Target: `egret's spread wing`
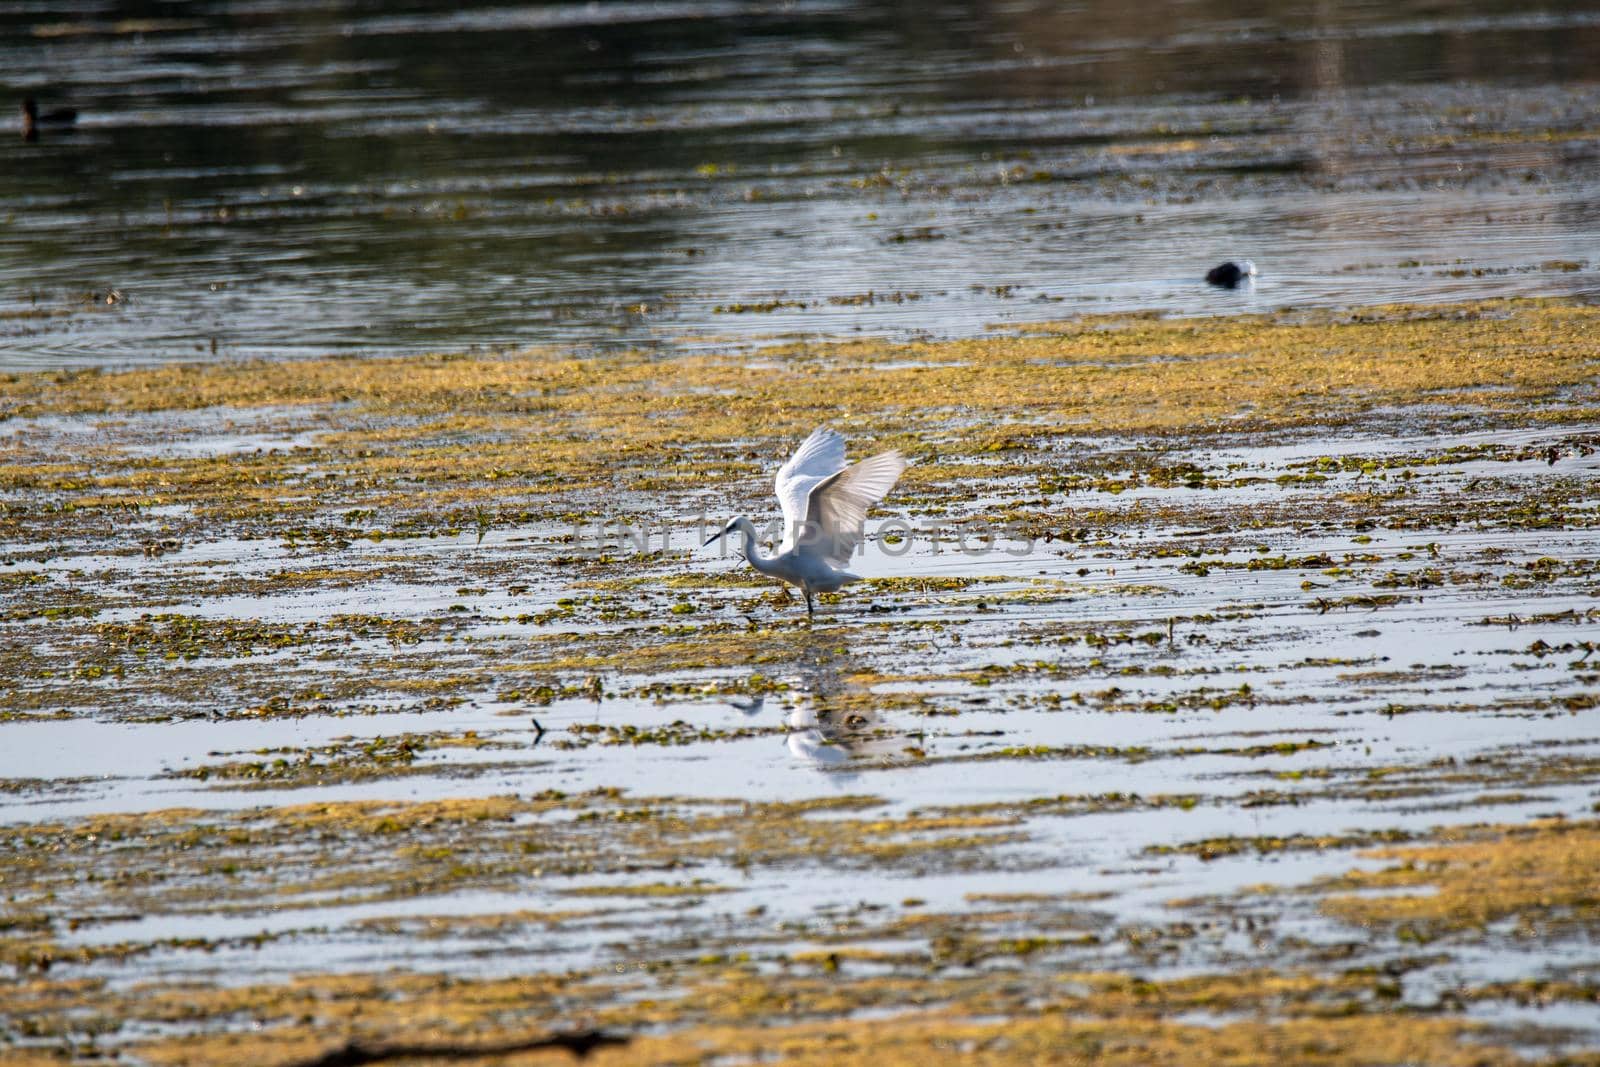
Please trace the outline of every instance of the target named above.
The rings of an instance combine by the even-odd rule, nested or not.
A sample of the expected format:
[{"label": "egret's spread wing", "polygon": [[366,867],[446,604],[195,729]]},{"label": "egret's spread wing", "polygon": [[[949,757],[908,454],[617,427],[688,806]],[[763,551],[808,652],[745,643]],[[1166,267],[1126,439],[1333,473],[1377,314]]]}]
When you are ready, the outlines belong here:
[{"label": "egret's spread wing", "polygon": [[810,495],[805,537],[817,545],[824,557],[840,564],[845,564],[863,539],[863,525],[868,508],[886,496],[906,467],[906,463],[899,451],[890,451],[867,458],[837,473],[814,488]]},{"label": "egret's spread wing", "polygon": [[822,427],[815,430],[799,447],[790,459],[781,466],[776,475],[775,488],[784,518],[783,543],[787,546],[793,543],[794,532],[806,519],[810,497],[816,487],[845,468],[845,439],[832,429]]}]

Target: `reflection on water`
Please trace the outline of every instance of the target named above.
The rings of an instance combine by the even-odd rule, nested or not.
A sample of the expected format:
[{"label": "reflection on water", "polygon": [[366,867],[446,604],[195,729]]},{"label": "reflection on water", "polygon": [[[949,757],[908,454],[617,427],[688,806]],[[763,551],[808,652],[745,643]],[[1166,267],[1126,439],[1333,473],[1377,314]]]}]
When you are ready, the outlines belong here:
[{"label": "reflection on water", "polygon": [[[865,3],[618,2],[457,8],[427,1],[358,7],[317,0],[251,0],[188,5],[39,0],[0,9],[0,91],[84,112],[76,130],[0,138],[0,366],[29,367],[337,351],[387,353],[474,345],[692,343],[705,337],[783,332],[972,332],[990,324],[1130,306],[1186,311],[1517,293],[1594,293],[1599,259],[1600,14],[1583,2],[1207,4]],[[1218,294],[1200,280],[1217,261],[1246,254],[1262,271],[1254,289]]]},{"label": "reflection on water", "polygon": [[845,688],[838,661],[849,654],[846,648],[838,647],[838,639],[824,633],[807,633],[794,664],[795,688],[802,701],[785,711],[784,724],[788,731],[786,744],[791,754],[798,759],[826,767],[845,764],[858,755],[849,722],[844,721],[846,714],[835,707],[835,701]]},{"label": "reflection on water", "polygon": [[[848,675],[863,669],[841,638],[825,629],[819,632],[810,631],[790,640],[796,647],[795,657],[788,665],[789,696],[781,713],[786,733],[785,743],[792,757],[819,769],[840,770],[865,762],[880,765],[909,763],[909,749],[922,737],[891,725],[878,712],[868,687],[851,680]],[[833,783],[837,788],[854,779],[854,775],[838,775]]]}]

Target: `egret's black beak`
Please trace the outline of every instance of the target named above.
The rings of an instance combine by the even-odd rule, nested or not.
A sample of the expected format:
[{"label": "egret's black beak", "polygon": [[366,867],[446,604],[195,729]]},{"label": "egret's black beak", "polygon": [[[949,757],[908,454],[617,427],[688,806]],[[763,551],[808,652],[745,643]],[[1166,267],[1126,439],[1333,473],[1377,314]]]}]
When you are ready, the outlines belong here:
[{"label": "egret's black beak", "polygon": [[706,547],[725,535],[727,531],[724,529],[715,533],[703,543],[702,547]]}]

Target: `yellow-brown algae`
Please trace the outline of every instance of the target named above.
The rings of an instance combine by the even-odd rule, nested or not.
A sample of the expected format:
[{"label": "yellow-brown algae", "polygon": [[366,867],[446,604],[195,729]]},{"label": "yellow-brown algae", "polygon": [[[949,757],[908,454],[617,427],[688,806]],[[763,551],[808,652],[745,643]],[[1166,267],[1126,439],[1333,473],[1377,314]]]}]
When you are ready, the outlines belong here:
[{"label": "yellow-brown algae", "polygon": [[[0,728],[206,726],[224,740],[137,772],[165,810],[125,812],[82,771],[3,783],[16,815],[0,828],[0,956],[13,984],[0,1008],[6,1062],[89,1060],[91,1043],[150,1063],[295,1063],[354,1039],[462,1048],[593,1026],[631,1039],[595,1062],[695,1062],[720,1057],[806,1062],[1390,1063],[1501,1064],[1559,1044],[1522,1006],[1590,1004],[1593,980],[1554,961],[1593,932],[1594,821],[1583,818],[1600,764],[1582,744],[1600,676],[1592,660],[1596,508],[1597,308],[1556,302],[1499,303],[1184,320],[1118,314],[955,342],[792,344],[768,353],[572,359],[560,353],[216,365],[0,378],[0,528],[11,554],[0,578]],[[915,518],[1006,523],[1044,547],[1025,563],[879,575],[810,627],[765,588],[684,550],[583,552],[571,531],[622,501],[687,521],[713,484],[729,509],[763,494],[775,458],[820,421],[916,456],[897,503]],[[737,757],[776,774],[808,734],[854,774],[846,785],[816,770],[794,797],[695,796],[697,761]],[[1545,730],[1545,742],[1444,755],[1415,737],[1459,716],[1500,736]],[[1448,613],[1455,648],[1398,653],[1389,638]],[[231,452],[225,437],[244,416],[286,444]],[[671,784],[627,792],[622,759],[675,770]],[[1461,944],[1503,952],[1511,978],[1475,976]],[[56,435],[43,414],[98,424],[94,443]],[[915,792],[970,775],[998,784],[992,793]],[[260,959],[279,977],[240,985],[218,979]],[[1271,463],[1229,452],[1287,442],[1301,451]],[[29,803],[101,813],[28,817]],[[1452,827],[1491,807],[1505,825]],[[1129,891],[1166,902],[1129,914]],[[1316,451],[1340,433],[1373,441]],[[786,892],[815,886],[826,908]],[[164,449],[169,430],[198,447]]]}]

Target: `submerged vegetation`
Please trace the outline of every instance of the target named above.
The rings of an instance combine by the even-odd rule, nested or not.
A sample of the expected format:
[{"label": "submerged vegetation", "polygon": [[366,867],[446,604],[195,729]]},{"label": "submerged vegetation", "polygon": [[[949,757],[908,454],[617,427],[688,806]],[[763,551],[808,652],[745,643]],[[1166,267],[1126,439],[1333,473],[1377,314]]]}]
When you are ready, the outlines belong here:
[{"label": "submerged vegetation", "polygon": [[[1105,1063],[1597,1063],[1596,922],[1600,549],[1600,310],[1555,301],[1199,319],[1107,315],[973,340],[789,344],[752,354],[570,356],[556,352],[10,375],[0,380],[0,744],[0,967],[10,969],[0,1028],[6,1062],[305,1063],[352,1042],[503,1062],[562,1062],[564,1048],[503,1050],[556,1035],[604,1034],[595,1062],[1031,1062],[1055,1056]],[[913,457],[855,586],[807,621],[800,602],[735,570],[696,526],[766,502],[772,469],[797,438],[823,422]]]}]

